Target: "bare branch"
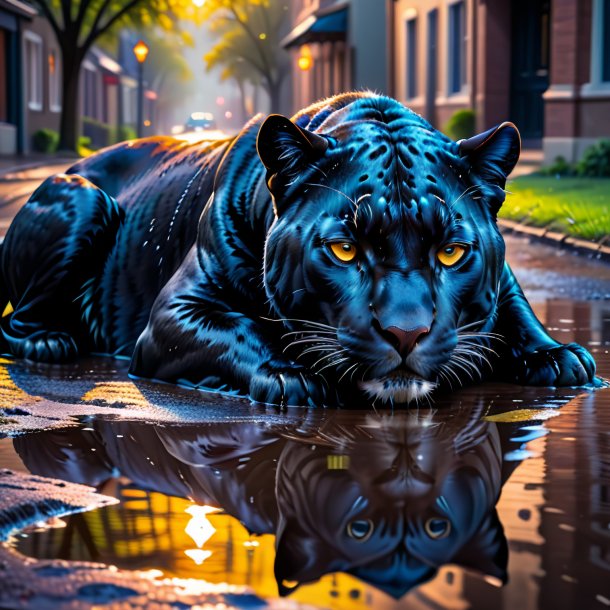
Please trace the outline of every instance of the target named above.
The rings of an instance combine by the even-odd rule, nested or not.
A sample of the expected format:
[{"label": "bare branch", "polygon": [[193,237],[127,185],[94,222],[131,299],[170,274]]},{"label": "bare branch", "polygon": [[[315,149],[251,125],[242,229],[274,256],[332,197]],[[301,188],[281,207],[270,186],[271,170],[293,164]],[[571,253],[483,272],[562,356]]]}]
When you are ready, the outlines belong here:
[{"label": "bare branch", "polygon": [[[98,36],[93,37],[90,43],[88,45],[87,42],[93,32],[98,28],[99,24],[110,4],[112,0],[104,0],[104,1],[98,11],[89,30],[88,36],[85,38],[85,42],[82,46],[82,49],[86,52],[91,45]],[[79,37],[80,35],[80,27],[79,29]]]},{"label": "bare branch", "polygon": [[[80,0],[78,11],[76,18],[74,22],[76,26],[76,30],[80,36],[82,26],[86,13],[89,8],[91,4],[92,0]],[[104,6],[100,10],[101,13],[105,8]]]},{"label": "bare branch", "polygon": [[[128,2],[118,11],[104,23],[100,25],[101,17],[98,21],[97,25],[91,29],[81,48],[86,52],[96,39],[111,28],[114,24],[131,11],[139,4],[143,3],[143,0],[132,0]],[[109,0],[105,0],[104,5],[105,6],[109,4]]]},{"label": "bare branch", "polygon": [[32,2],[35,6],[39,8],[44,16],[49,22],[54,32],[59,44],[62,45],[63,32],[59,25],[59,24],[49,5],[49,3],[45,0],[32,0]]},{"label": "bare branch", "polygon": [[70,15],[71,7],[71,0],[61,0],[60,4],[64,29],[64,31],[70,31],[71,27],[71,13]]},{"label": "bare branch", "polygon": [[267,73],[267,77],[270,78],[272,70],[268,63],[267,58],[262,50],[260,46],[260,42],[258,38],[251,29],[248,25],[246,21],[242,19],[237,11],[233,5],[231,5],[230,9],[229,9],[234,16],[235,20],[237,21],[244,31],[251,39],[261,59]]}]

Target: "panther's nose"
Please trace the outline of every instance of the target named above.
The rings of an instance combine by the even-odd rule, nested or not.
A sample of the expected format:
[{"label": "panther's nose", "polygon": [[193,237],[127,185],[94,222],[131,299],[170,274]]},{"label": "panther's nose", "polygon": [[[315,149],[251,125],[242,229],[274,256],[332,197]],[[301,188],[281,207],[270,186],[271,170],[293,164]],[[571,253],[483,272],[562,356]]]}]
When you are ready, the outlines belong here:
[{"label": "panther's nose", "polygon": [[383,330],[383,336],[398,352],[402,357],[406,357],[413,349],[418,341],[424,336],[429,333],[430,329],[424,326],[420,326],[406,330],[396,326],[390,326]]}]

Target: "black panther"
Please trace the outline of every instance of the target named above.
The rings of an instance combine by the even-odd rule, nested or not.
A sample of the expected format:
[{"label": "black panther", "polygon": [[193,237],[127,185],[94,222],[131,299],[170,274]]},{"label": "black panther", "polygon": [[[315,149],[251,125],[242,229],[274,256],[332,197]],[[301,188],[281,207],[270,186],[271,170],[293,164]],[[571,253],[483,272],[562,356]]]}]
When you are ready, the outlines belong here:
[{"label": "black panther", "polygon": [[18,357],[57,363],[89,353],[131,358],[132,375],[245,395],[258,402],[285,405],[355,404],[373,400],[385,405],[421,401],[437,388],[459,386],[470,380],[493,377],[524,385],[576,386],[595,381],[595,363],[588,351],[574,343],[563,345],[550,338],[532,311],[504,258],[504,243],[494,219],[505,197],[505,181],[520,156],[520,138],[515,126],[507,122],[470,139],[454,143],[397,101],[370,93],[347,93],[316,103],[290,119],[282,116],[255,117],[234,139],[195,144],[159,137],[119,144],[74,165],[67,174],[51,177],[39,187],[11,224],[2,249],[0,302],[12,304],[14,311],[1,322],[6,351]]}]

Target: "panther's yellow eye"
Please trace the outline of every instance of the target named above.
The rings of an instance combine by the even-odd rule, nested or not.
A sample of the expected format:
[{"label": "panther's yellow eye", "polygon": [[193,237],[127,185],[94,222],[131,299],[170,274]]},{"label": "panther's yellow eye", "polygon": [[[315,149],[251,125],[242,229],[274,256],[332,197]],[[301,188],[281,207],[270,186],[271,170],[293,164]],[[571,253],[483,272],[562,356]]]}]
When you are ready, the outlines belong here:
[{"label": "panther's yellow eye", "polygon": [[357,250],[354,244],[347,242],[335,242],[330,244],[330,248],[332,252],[336,258],[343,262],[351,262],[356,256]]},{"label": "panther's yellow eye", "polygon": [[466,252],[466,248],[460,245],[456,244],[449,244],[441,249],[437,253],[437,257],[441,264],[449,267],[454,265],[458,263],[462,258]]}]

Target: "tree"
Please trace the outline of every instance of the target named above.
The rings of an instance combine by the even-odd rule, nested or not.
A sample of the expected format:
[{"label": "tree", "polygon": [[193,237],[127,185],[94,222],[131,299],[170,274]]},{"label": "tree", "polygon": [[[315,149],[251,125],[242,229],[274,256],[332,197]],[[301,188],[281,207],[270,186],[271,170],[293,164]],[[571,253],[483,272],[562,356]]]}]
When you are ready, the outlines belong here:
[{"label": "tree", "polygon": [[218,41],[204,57],[208,71],[218,67],[222,69],[223,78],[234,78],[242,83],[245,77],[255,84],[259,82],[266,91],[270,100],[270,112],[279,112],[281,85],[289,69],[288,55],[280,48],[280,35],[281,27],[288,14],[289,5],[285,0],[206,0],[202,10],[202,18],[207,21],[211,32],[219,37]]},{"label": "tree", "polygon": [[165,130],[170,127],[169,119],[170,111],[176,104],[180,104],[194,92],[194,77],[190,66],[183,54],[185,44],[178,46],[174,40],[168,40],[165,36],[148,33],[146,40],[150,48],[150,53],[145,66],[144,74],[151,87],[157,94],[156,110]]},{"label": "tree", "polygon": [[59,149],[76,151],[78,136],[78,102],[80,69],[86,54],[99,38],[110,35],[120,26],[140,27],[153,26],[161,27],[168,32],[177,32],[176,24],[179,18],[196,18],[198,9],[192,4],[191,0],[31,0],[31,2],[49,22],[56,36],[62,59],[62,111],[60,121],[60,132]]}]

